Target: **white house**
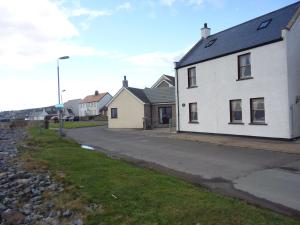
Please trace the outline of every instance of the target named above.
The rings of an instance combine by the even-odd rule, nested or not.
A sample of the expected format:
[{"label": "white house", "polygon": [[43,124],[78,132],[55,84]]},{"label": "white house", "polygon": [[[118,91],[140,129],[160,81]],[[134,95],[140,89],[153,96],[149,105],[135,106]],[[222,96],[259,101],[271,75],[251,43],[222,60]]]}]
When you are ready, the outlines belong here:
[{"label": "white house", "polygon": [[89,116],[95,116],[101,114],[106,114],[107,110],[106,105],[112,98],[112,97],[108,92],[102,93],[97,92],[99,91],[95,91],[95,93],[96,94],[87,96],[82,100],[80,101],[79,108],[79,115],[80,117]]},{"label": "white house", "polygon": [[290,139],[300,137],[300,17],[300,1],[291,5],[212,35],[206,23],[202,31],[202,36],[198,43],[176,64],[176,91],[177,113],[177,131],[182,132],[194,132],[264,137]]},{"label": "white house", "polygon": [[46,111],[45,109],[42,110],[32,111],[27,119],[28,120],[44,120],[47,115],[49,115]]}]

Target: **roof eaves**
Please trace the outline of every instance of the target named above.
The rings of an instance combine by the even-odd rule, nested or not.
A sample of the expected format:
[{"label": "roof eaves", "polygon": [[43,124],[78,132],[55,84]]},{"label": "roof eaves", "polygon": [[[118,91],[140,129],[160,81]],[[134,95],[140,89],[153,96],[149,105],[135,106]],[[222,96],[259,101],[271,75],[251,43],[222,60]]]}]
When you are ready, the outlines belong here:
[{"label": "roof eaves", "polygon": [[[202,38],[194,45],[193,46],[180,60],[179,62],[175,63],[175,69],[178,69],[176,68],[180,67],[181,62],[185,60],[189,55],[198,45],[199,43],[203,41],[203,38]],[[179,66],[177,66],[178,64]]]},{"label": "roof eaves", "polygon": [[[126,90],[132,95],[136,98],[143,104],[146,104],[150,102],[146,102],[144,101],[140,98],[138,97],[140,96],[138,96],[131,91],[133,90],[130,90],[130,86],[129,88],[125,88],[125,90]],[[144,90],[142,89],[138,89],[140,90],[144,92]],[[137,89],[136,87],[135,89]]]},{"label": "roof eaves", "polygon": [[219,58],[229,55],[238,53],[239,52],[247,51],[247,50],[259,47],[266,45],[267,45],[278,42],[283,40],[282,36],[281,38],[277,39],[267,42],[252,46],[242,49],[240,49],[236,51],[234,51],[224,54],[213,57],[203,60],[198,61],[188,64],[181,66],[179,64],[179,66],[175,68],[177,70],[181,68],[187,67],[200,63],[208,61]]},{"label": "roof eaves", "polygon": [[299,17],[300,15],[300,5],[292,18],[289,22],[286,27],[286,29],[290,30]]},{"label": "roof eaves", "polygon": [[123,87],[113,96],[113,97],[106,105],[108,108],[109,106],[118,96],[124,89],[127,89]]}]

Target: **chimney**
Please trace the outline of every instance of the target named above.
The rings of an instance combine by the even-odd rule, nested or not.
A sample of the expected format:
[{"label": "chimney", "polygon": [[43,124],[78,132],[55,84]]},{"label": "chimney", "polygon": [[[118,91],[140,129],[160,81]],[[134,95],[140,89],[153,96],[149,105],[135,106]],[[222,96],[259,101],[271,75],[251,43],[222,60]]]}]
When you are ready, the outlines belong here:
[{"label": "chimney", "polygon": [[128,86],[128,80],[126,80],[126,76],[124,76],[124,80],[122,81],[123,87],[127,88]]},{"label": "chimney", "polygon": [[211,29],[207,27],[207,23],[204,23],[204,26],[205,27],[201,28],[201,33],[202,39],[206,39],[209,35],[210,37],[210,33]]},{"label": "chimney", "polygon": [[95,96],[99,95],[99,93],[96,89],[95,94]]}]

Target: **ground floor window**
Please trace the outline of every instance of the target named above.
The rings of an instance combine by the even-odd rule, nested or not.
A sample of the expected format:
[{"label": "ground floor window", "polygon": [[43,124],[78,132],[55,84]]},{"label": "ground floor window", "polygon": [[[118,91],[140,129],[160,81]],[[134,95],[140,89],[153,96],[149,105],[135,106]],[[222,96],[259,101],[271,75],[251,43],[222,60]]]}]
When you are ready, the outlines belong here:
[{"label": "ground floor window", "polygon": [[160,107],[158,108],[159,112],[159,123],[162,124],[169,124],[171,122],[172,116],[172,107]]},{"label": "ground floor window", "polygon": [[192,122],[198,122],[197,106],[197,103],[189,103],[189,121]]},{"label": "ground floor window", "polygon": [[111,108],[111,118],[118,118],[118,115],[117,108]]},{"label": "ground floor window", "polygon": [[264,124],[265,122],[265,113],[264,98],[252,98],[251,100],[250,98],[251,115],[251,123]]},{"label": "ground floor window", "polygon": [[230,122],[233,123],[242,123],[242,101],[240,100],[230,100]]}]

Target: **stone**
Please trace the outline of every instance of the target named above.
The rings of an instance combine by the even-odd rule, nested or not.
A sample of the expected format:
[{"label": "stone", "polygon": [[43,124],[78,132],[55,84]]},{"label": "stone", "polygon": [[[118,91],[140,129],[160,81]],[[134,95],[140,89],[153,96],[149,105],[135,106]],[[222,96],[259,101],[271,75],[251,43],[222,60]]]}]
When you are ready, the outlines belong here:
[{"label": "stone", "polygon": [[63,217],[71,217],[72,215],[72,213],[69,209],[64,212],[63,213]]},{"label": "stone", "polygon": [[83,225],[83,223],[81,219],[78,219],[74,221],[70,224],[73,225]]},{"label": "stone", "polygon": [[21,213],[17,211],[11,210],[7,210],[2,213],[1,214],[2,219],[7,223],[13,225],[19,225],[23,223],[25,219],[25,216]]},{"label": "stone", "polygon": [[1,213],[7,209],[7,207],[1,203],[0,204],[0,213]]}]

